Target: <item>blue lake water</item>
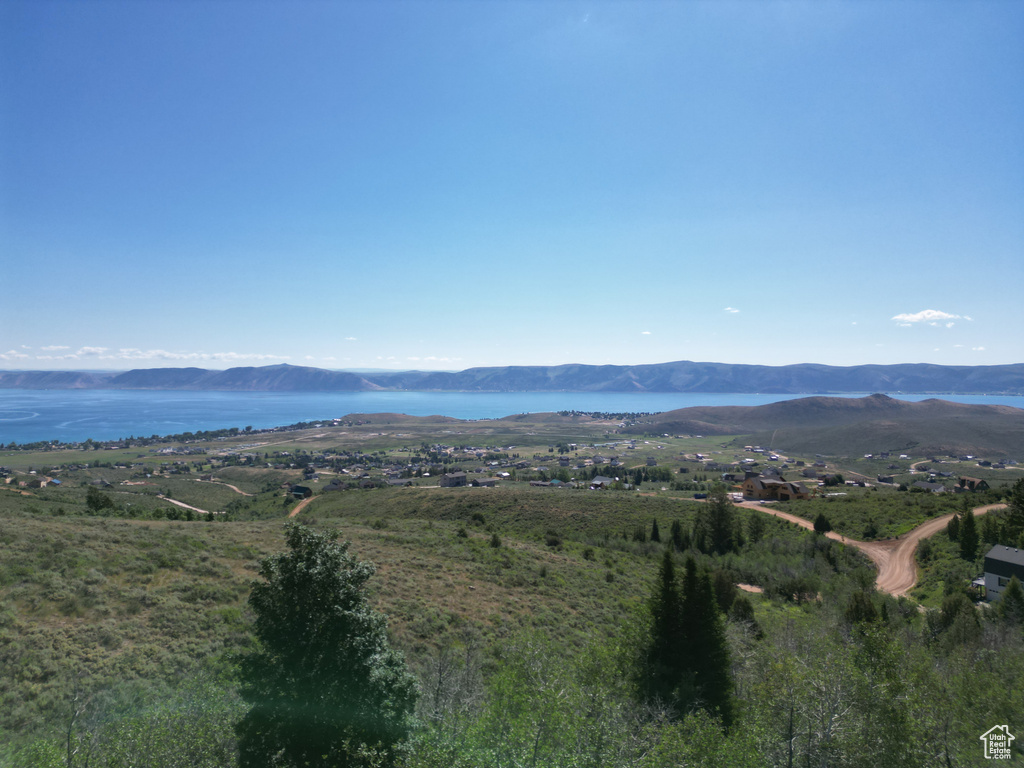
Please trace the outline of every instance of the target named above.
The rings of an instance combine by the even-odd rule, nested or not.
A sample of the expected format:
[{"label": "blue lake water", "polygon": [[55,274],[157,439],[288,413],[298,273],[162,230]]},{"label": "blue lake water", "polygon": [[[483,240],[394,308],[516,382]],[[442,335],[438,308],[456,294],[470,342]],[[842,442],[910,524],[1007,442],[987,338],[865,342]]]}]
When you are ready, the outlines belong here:
[{"label": "blue lake water", "polygon": [[[692,406],[757,405],[809,396],[765,394],[520,392],[502,393],[408,392],[276,393],[258,392],[189,392],[102,390],[10,390],[0,390],[0,443],[48,441],[75,442],[88,439],[105,440],[249,426],[263,428],[338,417],[353,413],[394,412],[420,416],[441,415],[465,419],[488,419],[517,414],[571,410],[590,412],[657,412]],[[943,395],[943,399],[964,403],[1008,405],[1024,409],[1024,397]],[[898,395],[899,400],[924,400],[935,395]]]}]

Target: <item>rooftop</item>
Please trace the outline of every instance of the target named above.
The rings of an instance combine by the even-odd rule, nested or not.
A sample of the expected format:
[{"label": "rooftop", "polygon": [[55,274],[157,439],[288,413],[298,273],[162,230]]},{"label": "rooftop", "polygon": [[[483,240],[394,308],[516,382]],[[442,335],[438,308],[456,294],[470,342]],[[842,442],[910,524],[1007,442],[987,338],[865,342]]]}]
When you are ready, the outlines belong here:
[{"label": "rooftop", "polygon": [[1024,566],[1024,550],[1002,545],[995,545],[986,555],[986,560],[991,559],[1016,565]]}]

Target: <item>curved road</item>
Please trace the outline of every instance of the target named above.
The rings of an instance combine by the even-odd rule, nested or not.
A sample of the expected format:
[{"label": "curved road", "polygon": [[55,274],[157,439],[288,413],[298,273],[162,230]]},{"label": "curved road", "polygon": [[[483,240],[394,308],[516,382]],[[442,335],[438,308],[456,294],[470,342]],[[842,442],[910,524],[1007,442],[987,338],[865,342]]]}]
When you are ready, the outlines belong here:
[{"label": "curved road", "polygon": [[289,519],[297,515],[317,498],[317,496],[311,496],[301,500],[288,514]]},{"label": "curved road", "polygon": [[[955,512],[930,520],[896,539],[868,542],[847,538],[834,532],[826,534],[829,538],[858,548],[874,562],[878,570],[877,588],[898,597],[905,595],[915,586],[917,575],[914,553],[918,543],[945,528]],[[809,529],[813,530],[813,522],[788,513],[775,511],[770,506],[752,502],[740,502],[737,506],[759,510]],[[990,504],[973,509],[976,516],[992,510],[1005,507],[1005,504]]]}]

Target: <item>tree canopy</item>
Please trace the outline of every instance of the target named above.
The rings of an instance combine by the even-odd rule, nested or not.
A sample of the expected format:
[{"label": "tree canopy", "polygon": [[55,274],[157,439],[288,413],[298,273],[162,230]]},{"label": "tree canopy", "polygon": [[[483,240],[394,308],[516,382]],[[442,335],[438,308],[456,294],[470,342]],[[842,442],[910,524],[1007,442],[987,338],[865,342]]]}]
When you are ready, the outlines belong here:
[{"label": "tree canopy", "polygon": [[263,580],[255,582],[248,602],[255,615],[256,648],[242,661],[242,697],[252,706],[237,727],[242,768],[261,766],[361,766],[370,752],[386,765],[412,728],[412,715],[418,694],[415,679],[406,667],[403,657],[389,646],[385,618],[368,605],[364,586],[374,572],[373,565],[355,560],[348,552],[349,542],[337,543],[337,534],[321,533],[301,525],[289,525],[286,532],[289,551],[263,559],[259,573]]},{"label": "tree canopy", "polygon": [[732,684],[729,653],[722,615],[716,602],[710,578],[706,571],[699,570],[691,557],[687,559],[681,586],[677,579],[671,550],[666,548],[650,604],[651,628],[642,660],[641,689],[646,700],[665,705],[679,718],[697,709],[705,709],[720,718],[725,727],[732,722]]}]

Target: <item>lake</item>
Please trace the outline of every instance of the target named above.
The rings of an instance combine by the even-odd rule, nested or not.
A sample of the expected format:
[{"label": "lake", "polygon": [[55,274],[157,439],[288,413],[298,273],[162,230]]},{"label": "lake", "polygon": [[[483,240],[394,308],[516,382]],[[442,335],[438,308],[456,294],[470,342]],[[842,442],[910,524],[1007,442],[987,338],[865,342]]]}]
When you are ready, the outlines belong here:
[{"label": "lake", "polygon": [[[9,390],[0,390],[0,444],[44,441],[79,442],[90,438],[97,441],[249,426],[264,428],[339,417],[352,413],[392,412],[420,416],[441,415],[464,419],[488,419],[517,414],[568,410],[615,413],[664,411],[693,406],[759,405],[811,395],[691,393],[614,393],[552,392],[470,393],[446,392],[354,392],[320,393],[155,391],[105,390]],[[943,395],[942,399],[971,404],[1002,404],[1024,409],[1024,396]],[[937,396],[898,394],[899,399],[917,401]]]}]

